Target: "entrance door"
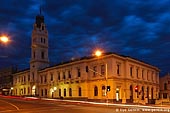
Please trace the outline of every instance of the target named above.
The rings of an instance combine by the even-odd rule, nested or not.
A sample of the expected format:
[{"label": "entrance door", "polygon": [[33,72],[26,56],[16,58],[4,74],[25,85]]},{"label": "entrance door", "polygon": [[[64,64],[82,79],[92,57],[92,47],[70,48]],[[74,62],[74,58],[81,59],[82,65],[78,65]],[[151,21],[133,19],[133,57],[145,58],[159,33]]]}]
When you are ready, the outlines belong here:
[{"label": "entrance door", "polygon": [[131,84],[130,87],[130,102],[133,102],[133,88]]}]

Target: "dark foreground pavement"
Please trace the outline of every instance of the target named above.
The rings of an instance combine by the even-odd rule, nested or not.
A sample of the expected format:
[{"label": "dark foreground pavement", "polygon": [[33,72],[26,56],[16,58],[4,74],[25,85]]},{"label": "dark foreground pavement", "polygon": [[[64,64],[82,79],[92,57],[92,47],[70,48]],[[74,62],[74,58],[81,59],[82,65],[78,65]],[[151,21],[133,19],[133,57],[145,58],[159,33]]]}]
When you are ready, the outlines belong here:
[{"label": "dark foreground pavement", "polygon": [[0,96],[0,113],[124,113],[122,112],[131,113],[154,113],[152,112],[159,113],[170,113],[170,110],[166,108],[167,109],[161,108],[143,108],[135,106],[111,106],[103,105],[91,104],[83,103],[75,102],[77,103],[72,102],[60,101],[49,100],[33,99],[18,98],[8,97],[9,98]]}]

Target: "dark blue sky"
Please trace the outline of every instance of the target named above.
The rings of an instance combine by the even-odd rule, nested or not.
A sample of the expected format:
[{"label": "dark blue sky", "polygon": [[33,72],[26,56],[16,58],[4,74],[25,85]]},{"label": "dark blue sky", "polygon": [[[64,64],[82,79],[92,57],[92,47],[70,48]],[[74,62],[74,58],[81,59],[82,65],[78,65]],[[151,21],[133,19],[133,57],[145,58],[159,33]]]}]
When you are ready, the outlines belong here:
[{"label": "dark blue sky", "polygon": [[31,34],[36,15],[39,14],[39,5],[42,4],[42,13],[45,17],[45,21],[49,34],[49,57],[52,64],[69,60],[72,58],[77,58],[85,56],[90,56],[96,48],[100,48],[107,52],[115,52],[119,54],[130,56],[156,66],[161,69],[161,73],[162,75],[170,71],[170,0],[100,0],[40,0],[42,1],[34,0],[1,0],[0,15],[0,34],[6,34],[10,36],[11,42],[7,45],[0,45],[0,68],[12,65],[17,65],[21,68],[29,67],[30,55]]}]

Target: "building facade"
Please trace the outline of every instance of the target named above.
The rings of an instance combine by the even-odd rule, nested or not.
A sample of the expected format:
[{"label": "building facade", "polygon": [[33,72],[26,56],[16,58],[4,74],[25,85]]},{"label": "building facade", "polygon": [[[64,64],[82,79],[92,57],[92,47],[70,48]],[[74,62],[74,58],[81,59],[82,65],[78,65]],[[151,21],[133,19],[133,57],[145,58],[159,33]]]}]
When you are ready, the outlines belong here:
[{"label": "building facade", "polygon": [[170,74],[169,73],[165,75],[166,76],[160,77],[160,98],[165,99],[170,99]]},{"label": "building facade", "polygon": [[133,58],[112,53],[104,54],[100,57],[90,56],[92,57],[85,57],[80,59],[74,60],[49,67],[48,52],[48,34],[44,22],[44,17],[41,15],[37,15],[32,35],[32,49],[30,65],[30,69],[16,73],[13,77],[14,86],[14,90],[13,95],[36,96],[40,97],[55,98],[73,99],[106,102],[106,101],[115,102],[128,103],[126,102],[137,103],[141,102],[147,103],[158,98],[159,92],[159,69],[156,67],[140,61]]}]

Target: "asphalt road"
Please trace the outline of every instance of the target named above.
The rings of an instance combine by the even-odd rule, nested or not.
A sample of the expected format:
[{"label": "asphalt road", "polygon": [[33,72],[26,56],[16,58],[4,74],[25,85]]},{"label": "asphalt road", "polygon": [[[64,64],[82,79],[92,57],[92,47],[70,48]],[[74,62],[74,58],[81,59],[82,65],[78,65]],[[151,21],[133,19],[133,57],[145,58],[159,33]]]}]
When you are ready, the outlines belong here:
[{"label": "asphalt road", "polygon": [[[12,98],[0,97],[0,113],[154,113],[152,112],[159,113],[166,113],[170,112],[170,111],[167,110],[163,112],[164,111],[152,111],[157,109],[134,107],[109,106],[101,105],[90,104],[76,103],[59,101],[47,100],[42,100],[36,99],[36,100],[20,98]],[[145,110],[151,110],[149,111],[143,111]]]}]

